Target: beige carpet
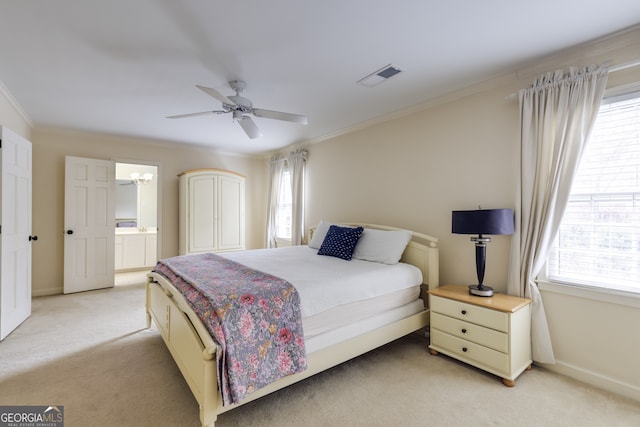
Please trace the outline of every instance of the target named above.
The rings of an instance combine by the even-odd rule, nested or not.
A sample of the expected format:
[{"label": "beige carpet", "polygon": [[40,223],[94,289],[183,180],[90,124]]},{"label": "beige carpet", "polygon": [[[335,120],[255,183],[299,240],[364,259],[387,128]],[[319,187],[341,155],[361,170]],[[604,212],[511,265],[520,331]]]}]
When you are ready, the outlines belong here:
[{"label": "beige carpet", "polygon": [[[523,373],[514,388],[504,387],[498,378],[445,357],[429,355],[424,338],[414,334],[300,383],[219,416],[216,426],[521,426],[640,426],[640,403],[616,396],[539,368]],[[64,296],[34,298],[32,316],[0,344],[0,405],[64,405],[66,427],[105,426],[199,426],[198,409],[194,399],[155,329],[145,330],[144,289],[143,285],[126,285],[111,289]]]}]

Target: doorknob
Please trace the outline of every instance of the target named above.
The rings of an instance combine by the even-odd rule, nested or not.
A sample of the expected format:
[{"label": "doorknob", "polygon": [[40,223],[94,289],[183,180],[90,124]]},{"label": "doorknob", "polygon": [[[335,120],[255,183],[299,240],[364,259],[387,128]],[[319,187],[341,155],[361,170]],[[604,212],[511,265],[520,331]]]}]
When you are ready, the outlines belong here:
[{"label": "doorknob", "polygon": [[74,233],[73,230],[68,230],[67,229],[66,234],[71,235]]},{"label": "doorknob", "polygon": [[28,237],[29,241],[36,241],[38,240],[38,236],[34,235],[34,236],[29,235],[31,236]]}]

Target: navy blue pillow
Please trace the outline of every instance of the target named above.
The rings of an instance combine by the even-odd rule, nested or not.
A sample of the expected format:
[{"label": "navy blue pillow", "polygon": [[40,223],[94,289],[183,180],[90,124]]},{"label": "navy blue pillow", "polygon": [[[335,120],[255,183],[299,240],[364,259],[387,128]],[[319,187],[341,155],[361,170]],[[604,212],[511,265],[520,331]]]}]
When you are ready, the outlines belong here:
[{"label": "navy blue pillow", "polygon": [[331,225],[318,251],[318,255],[332,256],[346,260],[351,260],[356,245],[363,231],[363,227],[358,227],[354,228]]}]

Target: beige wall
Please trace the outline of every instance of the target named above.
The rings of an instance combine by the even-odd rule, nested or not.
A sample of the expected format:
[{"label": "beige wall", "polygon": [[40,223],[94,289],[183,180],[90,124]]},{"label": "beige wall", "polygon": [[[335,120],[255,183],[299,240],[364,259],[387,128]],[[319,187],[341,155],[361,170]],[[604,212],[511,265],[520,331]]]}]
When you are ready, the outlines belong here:
[{"label": "beige wall", "polygon": [[40,238],[33,247],[33,272],[32,283],[34,296],[62,292],[63,274],[64,223],[64,162],[67,155],[117,161],[130,161],[134,163],[151,163],[159,165],[159,172],[161,189],[160,224],[161,249],[158,257],[170,257],[178,254],[178,174],[186,170],[200,168],[217,168],[230,170],[246,176],[246,242],[248,248],[263,248],[266,210],[266,165],[263,158],[220,154],[210,149],[193,146],[178,146],[166,143],[72,132],[34,130],[32,135],[33,155],[33,233]]},{"label": "beige wall", "polygon": [[[440,284],[455,283],[467,284],[476,282],[474,247],[467,236],[451,234],[451,210],[461,209],[514,207],[516,188],[515,181],[519,171],[518,162],[519,126],[518,100],[514,93],[527,86],[540,74],[560,68],[608,62],[619,64],[640,60],[640,29],[575,48],[485,82],[456,95],[459,99],[444,99],[429,108],[309,146],[307,218],[308,225],[315,225],[320,219],[371,222],[410,228],[440,238]],[[558,364],[549,368],[640,400],[640,370],[635,366],[640,358],[640,335],[636,332],[640,321],[640,304],[631,305],[600,301],[598,295],[590,298],[547,291],[542,292]],[[494,236],[488,248],[485,282],[501,291],[506,290],[510,238],[505,236]],[[640,82],[640,65],[611,75],[609,87]]]},{"label": "beige wall", "polygon": [[[518,139],[518,121],[517,102],[506,99],[502,91],[488,94],[476,95],[381,124],[309,147],[307,223],[314,226],[320,219],[358,221],[403,227],[429,234],[440,239],[441,255],[441,283],[471,283],[475,277],[475,250],[467,235],[451,235],[451,210],[463,209],[514,207],[515,151]],[[509,237],[495,236],[488,249],[488,261],[485,282],[505,291]]]}]

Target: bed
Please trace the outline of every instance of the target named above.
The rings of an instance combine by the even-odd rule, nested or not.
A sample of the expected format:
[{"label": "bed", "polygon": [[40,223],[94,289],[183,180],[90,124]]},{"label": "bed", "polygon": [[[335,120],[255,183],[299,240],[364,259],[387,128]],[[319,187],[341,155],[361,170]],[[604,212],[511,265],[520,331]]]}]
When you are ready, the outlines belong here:
[{"label": "bed", "polygon": [[[427,326],[429,322],[426,292],[439,285],[438,266],[439,251],[437,239],[428,235],[387,226],[368,224],[340,223],[338,228],[363,228],[363,234],[355,249],[351,263],[334,256],[318,256],[336,225],[322,221],[318,226],[310,231],[309,246],[232,252],[218,255],[226,259],[284,278],[296,287],[300,294],[304,340],[306,347],[306,370],[284,377],[247,395],[239,402],[223,405],[216,359],[217,344],[205,325],[175,284],[157,268],[148,274],[146,289],[147,326],[155,324],[167,347],[199,404],[202,426],[213,427],[218,415],[311,376]],[[345,277],[339,268],[370,268],[385,268],[376,271],[365,280],[374,290],[359,302],[355,296],[345,301],[324,302],[322,297],[311,297],[307,288],[313,288],[313,279],[326,280],[307,260],[312,258],[329,264],[325,269],[333,272],[335,277]],[[384,276],[387,266],[390,270],[397,265],[413,280],[417,271],[418,285],[403,285],[389,293],[375,290],[385,288],[384,284],[376,284],[374,276],[382,277],[381,281],[396,282]],[[399,263],[387,260],[388,248],[403,246],[398,255]],[[408,243],[388,240],[392,233],[406,233]],[[286,269],[287,264],[297,266],[291,271]],[[277,256],[280,261],[274,262],[272,256]],[[332,286],[343,287],[342,282]]]}]

